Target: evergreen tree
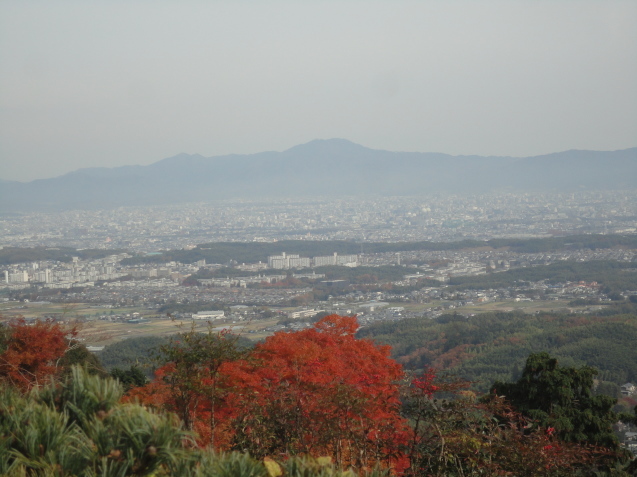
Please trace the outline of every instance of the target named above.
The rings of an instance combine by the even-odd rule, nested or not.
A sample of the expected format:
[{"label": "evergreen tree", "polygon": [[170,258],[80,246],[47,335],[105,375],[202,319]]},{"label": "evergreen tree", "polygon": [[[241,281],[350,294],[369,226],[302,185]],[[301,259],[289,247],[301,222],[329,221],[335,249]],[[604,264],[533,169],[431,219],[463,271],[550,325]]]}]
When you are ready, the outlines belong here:
[{"label": "evergreen tree", "polygon": [[586,443],[605,447],[614,450],[619,449],[619,442],[612,429],[612,425],[617,421],[617,415],[612,411],[617,399],[604,395],[592,395],[593,379],[597,373],[596,369],[586,366],[580,368],[568,367],[560,367],[557,360],[550,357],[548,353],[543,352],[529,355],[521,377],[516,383],[496,382],[491,389],[494,394],[505,397],[518,411],[534,420],[540,427],[553,428],[559,437],[566,442]]},{"label": "evergreen tree", "polygon": [[119,381],[123,385],[125,390],[128,391],[135,387],[143,386],[148,383],[148,379],[142,370],[142,369],[135,365],[131,365],[129,369],[124,370],[116,367],[111,370],[110,376]]},{"label": "evergreen tree", "polygon": [[92,375],[84,368],[73,367],[67,379],[57,385],[53,382],[26,395],[21,395],[11,388],[0,389],[0,475],[39,475],[64,476],[68,475],[109,476],[150,475],[159,470],[170,472],[178,462],[190,460],[184,444],[190,439],[173,416],[151,412],[138,404],[122,404],[120,400],[123,394],[122,386],[114,380]]}]

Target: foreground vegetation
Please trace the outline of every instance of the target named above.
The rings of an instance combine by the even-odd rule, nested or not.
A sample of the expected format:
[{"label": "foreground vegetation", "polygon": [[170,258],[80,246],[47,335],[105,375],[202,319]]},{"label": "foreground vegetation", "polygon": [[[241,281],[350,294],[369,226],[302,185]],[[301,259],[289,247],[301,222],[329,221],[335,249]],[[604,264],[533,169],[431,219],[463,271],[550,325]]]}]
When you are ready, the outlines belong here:
[{"label": "foreground vegetation", "polygon": [[330,315],[302,332],[278,333],[250,349],[238,347],[236,337],[227,333],[185,331],[158,348],[161,364],[152,382],[130,380],[126,394],[120,381],[106,377],[74,339],[74,331],[46,321],[30,326],[19,319],[0,329],[0,471],[3,475],[108,476],[141,475],[209,476],[216,475],[361,475],[456,476],[501,475],[531,476],[592,475],[628,475],[636,470],[611,430],[616,420],[635,421],[634,415],[616,415],[612,409],[616,399],[592,394],[595,369],[587,367],[564,367],[546,353],[530,355],[517,382],[495,382],[492,392],[478,398],[465,383],[427,367],[417,374],[405,372],[390,356],[390,348],[356,336],[356,318]]}]

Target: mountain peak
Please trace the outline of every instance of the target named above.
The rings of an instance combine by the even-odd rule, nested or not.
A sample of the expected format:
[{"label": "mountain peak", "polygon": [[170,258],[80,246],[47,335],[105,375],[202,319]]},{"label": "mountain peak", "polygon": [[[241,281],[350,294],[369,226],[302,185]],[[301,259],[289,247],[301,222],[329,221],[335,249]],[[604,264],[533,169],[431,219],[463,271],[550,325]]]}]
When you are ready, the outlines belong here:
[{"label": "mountain peak", "polygon": [[316,139],[306,143],[298,145],[284,151],[286,153],[313,152],[332,153],[336,152],[368,150],[368,148],[345,139],[341,138],[332,138],[330,139]]}]

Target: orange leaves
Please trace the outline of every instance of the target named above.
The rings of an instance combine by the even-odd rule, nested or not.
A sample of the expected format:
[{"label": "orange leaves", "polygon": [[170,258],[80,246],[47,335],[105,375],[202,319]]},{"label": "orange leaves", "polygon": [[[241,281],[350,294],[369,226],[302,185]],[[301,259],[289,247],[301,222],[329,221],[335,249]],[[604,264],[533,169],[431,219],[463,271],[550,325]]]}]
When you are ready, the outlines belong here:
[{"label": "orange leaves", "polygon": [[428,397],[432,397],[434,393],[440,391],[441,387],[433,383],[435,382],[436,376],[435,372],[430,369],[424,371],[421,376],[413,379],[411,383],[414,388],[418,390],[418,392],[423,394]]},{"label": "orange leaves", "polygon": [[57,362],[64,354],[68,347],[71,340],[76,334],[75,329],[67,331],[58,324],[50,321],[37,321],[32,324],[27,324],[25,320],[21,318],[9,323],[7,346],[0,356],[0,378],[10,381],[12,385],[24,391],[42,384],[47,377],[57,373]]},{"label": "orange leaves", "polygon": [[338,336],[353,336],[355,334],[359,327],[355,316],[345,317],[347,316],[330,315],[325,317],[315,324],[314,329],[318,331]]},{"label": "orange leaves", "polygon": [[[174,410],[190,422],[190,428],[200,433],[199,444],[212,444],[218,449],[226,450],[231,448],[249,452],[256,457],[307,454],[318,456],[331,456],[337,464],[360,467],[370,466],[382,460],[386,462],[398,454],[398,436],[405,432],[406,424],[399,412],[400,402],[397,382],[403,377],[402,367],[390,358],[390,349],[355,337],[358,326],[355,318],[331,315],[318,322],[313,328],[291,333],[277,333],[254,347],[247,355],[241,356],[228,352],[221,353],[214,373],[205,359],[198,363],[192,362],[181,353],[182,344],[175,343],[176,349],[168,354],[176,360],[157,370],[155,383],[129,393],[146,403]],[[205,357],[216,356],[212,349],[197,348],[197,356]],[[226,342],[222,339],[209,339],[210,346],[221,346]],[[188,365],[184,367],[179,363],[183,358]]]},{"label": "orange leaves", "polygon": [[393,453],[387,450],[396,442],[395,435],[406,425],[400,416],[397,381],[403,376],[401,367],[389,357],[389,348],[377,346],[371,341],[357,339],[354,335],[358,327],[356,318],[333,315],[324,318],[311,329],[290,333],[277,333],[256,346],[251,355],[251,359],[242,365],[244,373],[257,378],[240,386],[242,398],[237,402],[240,409],[235,443],[242,449],[246,449],[257,455],[261,453],[331,455],[341,464],[363,466],[379,461],[382,448],[385,457]]}]

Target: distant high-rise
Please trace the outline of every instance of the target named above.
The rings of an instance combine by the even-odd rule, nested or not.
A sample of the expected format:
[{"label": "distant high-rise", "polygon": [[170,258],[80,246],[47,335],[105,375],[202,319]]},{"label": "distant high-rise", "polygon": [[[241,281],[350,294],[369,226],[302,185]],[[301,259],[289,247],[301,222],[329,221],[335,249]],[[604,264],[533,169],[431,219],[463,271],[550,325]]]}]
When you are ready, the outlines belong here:
[{"label": "distant high-rise", "polygon": [[315,267],[324,266],[352,266],[357,264],[358,260],[358,255],[339,255],[335,251],[332,256],[321,256],[313,258],[313,263]]},{"label": "distant high-rise", "polygon": [[289,254],[289,255],[284,252],[280,255],[274,256],[268,256],[268,266],[273,269],[309,268],[310,266],[310,259],[305,257],[301,257],[297,254]]}]

